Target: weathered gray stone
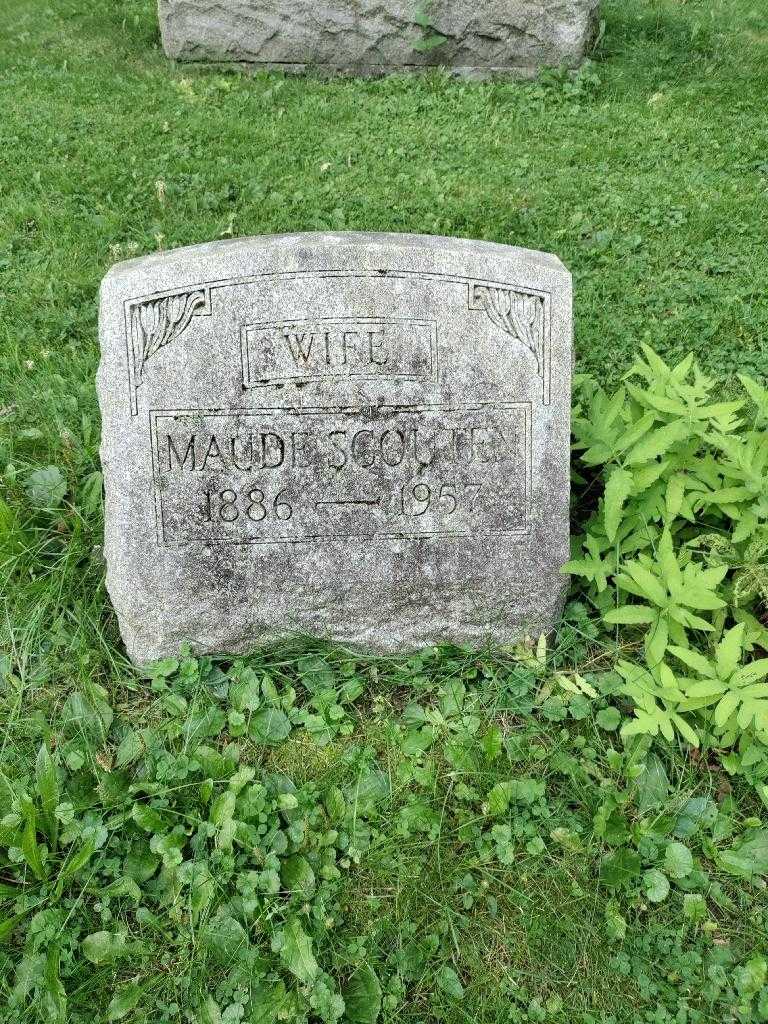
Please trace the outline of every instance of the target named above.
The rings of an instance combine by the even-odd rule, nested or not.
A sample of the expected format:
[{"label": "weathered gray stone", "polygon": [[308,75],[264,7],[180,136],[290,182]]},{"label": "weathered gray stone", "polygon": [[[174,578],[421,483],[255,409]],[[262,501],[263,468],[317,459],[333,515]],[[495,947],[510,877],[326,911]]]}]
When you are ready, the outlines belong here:
[{"label": "weathered gray stone", "polygon": [[403,650],[442,640],[504,642],[551,628],[560,611],[564,582],[558,571],[568,556],[569,430],[571,359],[571,277],[556,257],[490,243],[422,236],[349,233],[278,236],[215,242],[118,264],[106,275],[101,288],[99,396],[102,410],[108,586],[130,656],[140,663],[175,652],[187,640],[198,651],[242,651],[264,640],[298,632],[327,636],[374,650]]},{"label": "weathered gray stone", "polygon": [[[435,0],[426,7],[415,0],[196,0],[159,0],[158,6],[163,46],[170,57],[194,61],[243,62],[297,71],[309,66],[322,70],[371,74],[441,65],[470,76],[504,73],[527,77],[543,66],[578,66],[594,33],[598,0]],[[429,38],[435,41],[438,33],[445,41],[431,49],[419,49]],[[429,28],[417,24],[418,11],[425,10]]]}]

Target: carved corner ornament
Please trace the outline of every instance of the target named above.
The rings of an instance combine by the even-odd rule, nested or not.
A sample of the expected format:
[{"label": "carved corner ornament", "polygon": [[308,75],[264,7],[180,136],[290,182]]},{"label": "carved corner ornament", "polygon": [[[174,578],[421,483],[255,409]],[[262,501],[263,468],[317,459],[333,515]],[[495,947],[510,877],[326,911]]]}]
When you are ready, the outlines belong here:
[{"label": "carved corner ornament", "polygon": [[128,341],[128,358],[131,416],[138,414],[138,389],[144,381],[147,362],[159,351],[182,335],[195,315],[210,315],[210,288],[203,287],[146,299],[132,300],[126,303],[126,326]]},{"label": "carved corner ornament", "polygon": [[494,325],[518,342],[524,345],[536,360],[537,373],[542,382],[542,399],[545,406],[550,404],[551,392],[549,338],[545,317],[545,301],[544,296],[516,291],[512,288],[483,283],[469,282],[469,309],[484,310]]}]

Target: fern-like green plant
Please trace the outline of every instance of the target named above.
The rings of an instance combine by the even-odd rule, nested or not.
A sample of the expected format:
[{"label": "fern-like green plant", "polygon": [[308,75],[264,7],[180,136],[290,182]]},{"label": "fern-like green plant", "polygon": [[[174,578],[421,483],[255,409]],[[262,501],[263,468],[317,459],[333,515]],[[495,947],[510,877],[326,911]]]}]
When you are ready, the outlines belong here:
[{"label": "fern-like green plant", "polygon": [[622,563],[622,571],[616,574],[615,581],[619,590],[640,598],[642,603],[624,604],[606,613],[604,620],[610,624],[643,624],[649,626],[645,639],[646,658],[651,668],[663,660],[670,637],[680,646],[689,647],[688,631],[692,630],[713,631],[712,623],[697,613],[714,611],[726,607],[726,602],[717,595],[716,589],[726,575],[727,566],[721,565],[706,568],[691,562],[682,567],[674,550],[670,531],[665,527],[653,557],[644,554]]},{"label": "fern-like green plant", "polygon": [[[572,542],[572,558],[562,570],[580,578],[583,594],[624,644],[636,642],[643,653],[642,660],[618,662],[623,694],[633,702],[634,716],[622,729],[626,736],[642,733],[717,745],[729,770],[743,772],[755,781],[768,775],[768,659],[746,660],[761,648],[768,650],[768,631],[763,624],[768,600],[768,391],[749,377],[740,377],[745,399],[718,401],[714,382],[700,371],[691,355],[670,367],[645,344],[616,393],[610,394],[589,377],[579,382],[573,419],[576,511],[585,526]],[[668,664],[671,657],[696,672],[690,677],[677,675]]]},{"label": "fern-like green plant", "polygon": [[707,717],[707,722],[727,745],[732,745],[738,737],[739,732],[753,729],[760,741],[768,743],[768,685],[761,681],[768,675],[768,658],[755,660],[745,665],[741,664],[744,646],[744,624],[738,624],[726,632],[716,649],[714,659],[690,649],[671,646],[670,653],[696,673],[695,677],[685,680],[681,685],[685,693],[685,699],[680,706],[681,711],[695,711],[712,708],[711,718]]},{"label": "fern-like green plant", "polygon": [[752,751],[752,765],[758,767],[757,777],[768,775],[768,686],[764,681],[768,673],[768,657],[743,664],[745,649],[745,625],[739,623],[726,632],[711,658],[689,647],[669,646],[668,653],[694,673],[689,675],[676,674],[666,662],[647,667],[623,660],[616,667],[624,682],[619,691],[631,699],[634,707],[633,715],[622,727],[622,735],[627,738],[638,735],[661,735],[671,741],[677,736],[696,747],[706,742],[719,748],[739,747]]},{"label": "fern-like green plant", "polygon": [[695,543],[706,551],[706,560],[712,565],[724,565],[733,572],[731,579],[731,595],[733,606],[738,609],[748,606],[758,597],[763,605],[768,604],[768,530],[763,529],[745,544],[735,544],[727,537],[721,534],[707,534],[697,538]]}]

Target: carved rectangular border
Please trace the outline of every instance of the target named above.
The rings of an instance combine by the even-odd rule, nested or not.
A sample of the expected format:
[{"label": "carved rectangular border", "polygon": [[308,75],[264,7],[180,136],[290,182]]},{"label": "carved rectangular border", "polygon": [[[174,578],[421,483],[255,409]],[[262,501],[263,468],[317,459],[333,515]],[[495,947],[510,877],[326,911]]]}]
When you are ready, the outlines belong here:
[{"label": "carved rectangular border", "polygon": [[518,537],[528,536],[531,530],[532,462],[532,410],[530,402],[472,402],[466,403],[401,404],[383,405],[378,408],[390,412],[469,411],[517,409],[523,410],[525,423],[525,469],[524,492],[525,522],[519,529],[505,530],[476,529],[457,531],[438,531],[411,533],[365,533],[335,536],[319,534],[298,538],[291,537],[239,540],[207,539],[177,543],[166,540],[164,530],[162,495],[156,461],[157,441],[156,419],[163,416],[210,416],[233,417],[275,412],[314,416],[331,414],[365,412],[365,406],[346,406],[298,408],[291,406],[223,410],[194,408],[184,409],[155,409],[149,411],[151,452],[157,541],[159,546],[174,549],[183,549],[191,545],[248,547],[287,543],[292,544],[364,540],[437,540],[495,534]]},{"label": "carved rectangular border", "polygon": [[[341,316],[328,317],[284,319],[268,322],[256,322],[243,325],[240,330],[242,375],[244,389],[264,388],[286,383],[309,383],[320,380],[355,379],[379,380],[384,382],[388,380],[429,381],[438,382],[438,371],[437,323],[433,320],[405,317],[362,317]],[[250,361],[251,352],[248,342],[248,332],[257,329],[263,329],[302,323],[309,323],[321,325],[325,323],[334,324],[350,323],[365,325],[405,324],[427,327],[430,332],[430,364],[428,374],[391,373],[386,374],[361,372],[345,374],[297,374],[267,379],[252,377]]]}]

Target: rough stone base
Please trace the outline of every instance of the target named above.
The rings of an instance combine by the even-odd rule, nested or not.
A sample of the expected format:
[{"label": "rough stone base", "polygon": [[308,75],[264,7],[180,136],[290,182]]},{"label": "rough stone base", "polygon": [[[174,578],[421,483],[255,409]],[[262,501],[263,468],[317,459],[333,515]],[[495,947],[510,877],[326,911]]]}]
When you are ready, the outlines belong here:
[{"label": "rough stone base", "polygon": [[[497,67],[421,65],[370,65],[363,68],[345,65],[298,63],[190,60],[183,63],[202,68],[226,71],[237,70],[245,74],[255,74],[261,71],[278,71],[286,75],[297,76],[310,75],[321,80],[348,77],[374,79],[396,74],[423,75],[439,70],[447,72],[451,78],[469,81],[484,81],[492,79],[519,81],[530,81],[536,78],[540,68],[531,66],[501,66]],[[570,75],[576,75],[576,69],[567,69]]]},{"label": "rough stone base", "polygon": [[[330,74],[343,73],[372,76],[444,66],[460,77],[475,78],[502,75],[530,79],[541,66],[577,67],[584,57],[594,31],[599,0],[436,0],[427,7],[430,28],[424,29],[415,20],[422,5],[414,0],[183,0],[157,0],[164,52],[179,60],[252,65],[295,73],[310,69]],[[437,32],[446,40],[424,53],[417,46]]]}]

